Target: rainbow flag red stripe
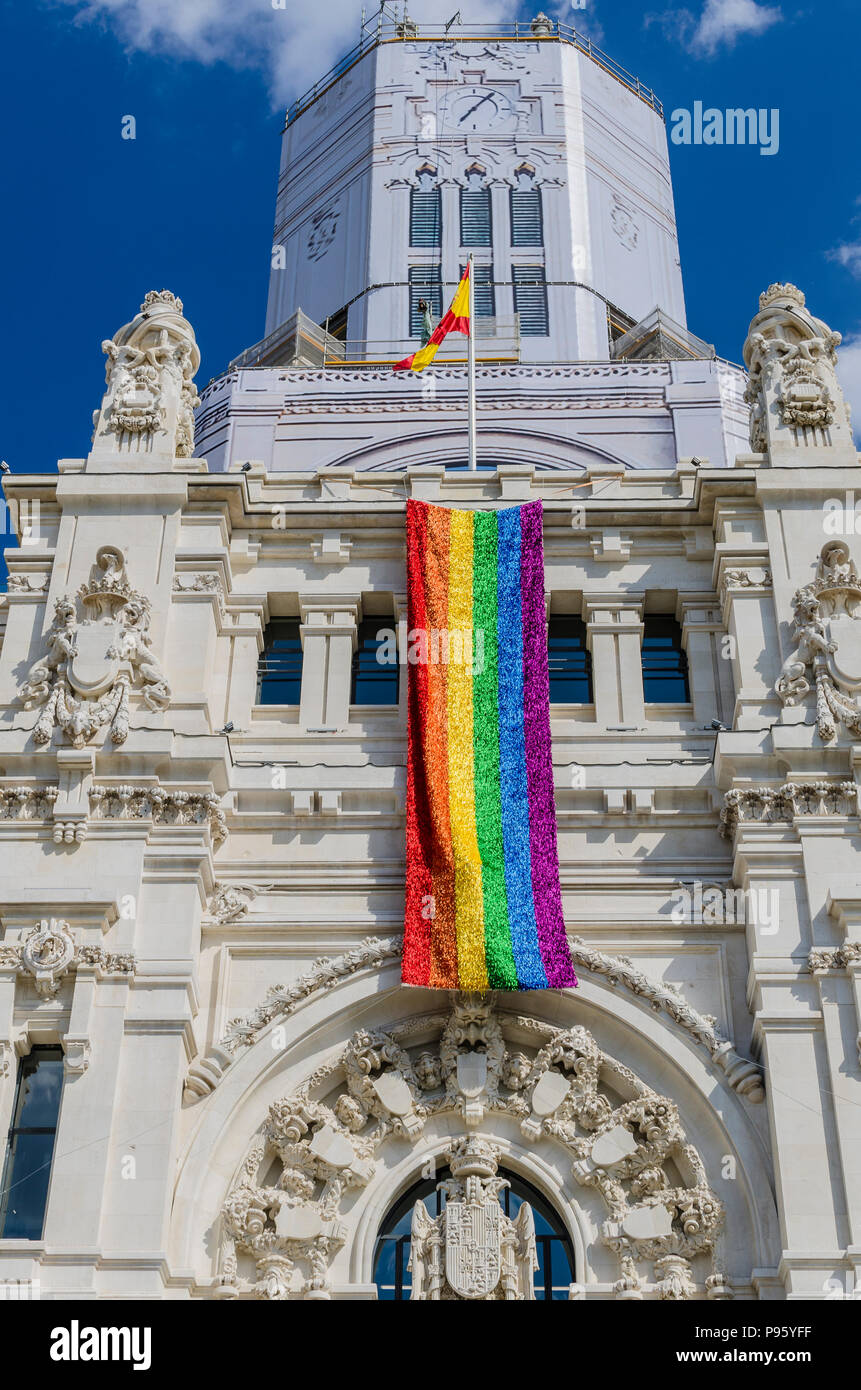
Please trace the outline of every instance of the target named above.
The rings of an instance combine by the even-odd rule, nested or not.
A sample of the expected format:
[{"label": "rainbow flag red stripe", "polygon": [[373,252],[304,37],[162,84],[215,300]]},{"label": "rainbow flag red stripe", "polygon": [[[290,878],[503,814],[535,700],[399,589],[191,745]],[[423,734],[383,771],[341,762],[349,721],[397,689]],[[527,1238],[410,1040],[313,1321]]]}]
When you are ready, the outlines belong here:
[{"label": "rainbow flag red stripe", "polygon": [[462,511],[407,501],[408,594],[408,745],[405,934],[402,979],[407,984],[463,990],[561,988],[577,985],[565,933],[561,902],[551,755],[541,501],[495,512]]},{"label": "rainbow flag red stripe", "polygon": [[470,268],[468,263],[465,272],[456,292],[450,308],[440,321],[425,346],[394,365],[393,371],[406,370],[420,371],[433,360],[444,338],[451,332],[457,332],[469,336],[470,331],[469,310],[469,284]]}]

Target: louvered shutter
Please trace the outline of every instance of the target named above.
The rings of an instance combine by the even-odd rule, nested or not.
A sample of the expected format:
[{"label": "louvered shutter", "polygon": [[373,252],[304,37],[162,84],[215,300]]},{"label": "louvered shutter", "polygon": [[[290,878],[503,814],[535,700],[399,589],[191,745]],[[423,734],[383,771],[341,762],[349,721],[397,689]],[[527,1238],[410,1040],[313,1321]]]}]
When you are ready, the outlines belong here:
[{"label": "louvered shutter", "polygon": [[543,223],[541,194],[540,190],[516,190],[512,189],[510,193],[511,225],[511,243],[513,247],[530,246],[543,246]]},{"label": "louvered shutter", "polygon": [[428,191],[411,189],[410,212],[410,246],[416,248],[441,247],[441,194],[439,188]]},{"label": "louvered shutter", "polygon": [[461,245],[465,247],[490,247],[492,243],[492,222],[490,189],[462,189],[460,195]]},{"label": "louvered shutter", "polygon": [[515,311],[520,317],[520,336],[548,336],[549,330],[547,294],[544,266],[517,266],[512,269]]}]

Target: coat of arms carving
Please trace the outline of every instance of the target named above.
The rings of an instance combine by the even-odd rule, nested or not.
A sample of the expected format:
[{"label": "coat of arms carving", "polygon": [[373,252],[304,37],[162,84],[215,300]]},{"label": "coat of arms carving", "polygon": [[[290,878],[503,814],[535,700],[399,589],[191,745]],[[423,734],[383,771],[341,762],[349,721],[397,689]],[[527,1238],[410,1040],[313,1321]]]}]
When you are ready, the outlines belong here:
[{"label": "coat of arms carving", "polygon": [[861,708],[857,696],[861,689],[861,582],[845,541],[834,539],[823,547],[814,580],[795,593],[793,631],[795,646],[783,664],[775,689],[785,705],[796,707],[815,686],[817,727],[821,738],[830,742],[836,735],[836,723],[841,723],[854,735],[861,734]]},{"label": "coat of arms carving", "polygon": [[128,735],[128,702],[130,689],[136,685],[150,710],[166,709],[171,693],[165,674],[150,647],[150,602],[128,584],[122,552],[114,546],[100,547],[90,580],[78,589],[78,604],[66,594],[55,602],[54,622],[46,637],[48,651],[31,668],[19,698],[25,709],[45,706],[33,732],[36,744],[49,743],[54,727],[60,727],[75,747],[81,747],[108,723],[112,742],[121,745]]},{"label": "coat of arms carving", "polygon": [[508,1186],[507,1180],[497,1176],[499,1151],[493,1144],[472,1135],[453,1142],[448,1155],[452,1177],[439,1185],[446,1195],[446,1205],[441,1215],[432,1220],[423,1201],[416,1202],[412,1216],[410,1268],[413,1278],[411,1299],[421,1301],[460,1300],[481,1300],[530,1301],[534,1299],[533,1274],[538,1265],[533,1214],[529,1205],[523,1202],[515,1220],[506,1216],[499,1202],[499,1193]]}]

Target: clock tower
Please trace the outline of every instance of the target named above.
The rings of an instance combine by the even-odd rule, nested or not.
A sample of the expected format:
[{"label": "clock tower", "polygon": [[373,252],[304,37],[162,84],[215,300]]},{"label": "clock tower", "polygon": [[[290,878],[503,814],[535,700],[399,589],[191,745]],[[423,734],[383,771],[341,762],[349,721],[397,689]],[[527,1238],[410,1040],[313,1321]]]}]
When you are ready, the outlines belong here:
[{"label": "clock tower", "polygon": [[613,338],[657,309],[683,329],[685,316],[666,137],[660,102],[640,82],[562,25],[549,34],[537,23],[509,29],[504,38],[422,37],[408,28],[360,49],[289,109],[283,139],[266,331],[275,338],[300,308],[314,321],[367,348],[403,341],[405,349],[420,330],[419,299],[426,299],[435,315],[444,311],[470,251],[474,253],[477,316],[520,331],[520,361],[602,361],[611,356]]}]

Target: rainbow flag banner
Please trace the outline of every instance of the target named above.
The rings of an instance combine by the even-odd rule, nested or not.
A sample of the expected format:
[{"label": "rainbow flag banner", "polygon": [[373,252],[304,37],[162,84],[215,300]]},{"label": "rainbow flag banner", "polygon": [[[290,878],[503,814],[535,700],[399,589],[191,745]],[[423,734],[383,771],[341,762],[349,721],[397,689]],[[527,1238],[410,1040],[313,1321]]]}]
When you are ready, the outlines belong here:
[{"label": "rainbow flag banner", "polygon": [[402,979],[407,984],[464,990],[562,988],[577,985],[562,917],[551,756],[541,501],[493,512],[453,510],[410,499],[407,503],[408,593],[408,747],[405,934]]}]

